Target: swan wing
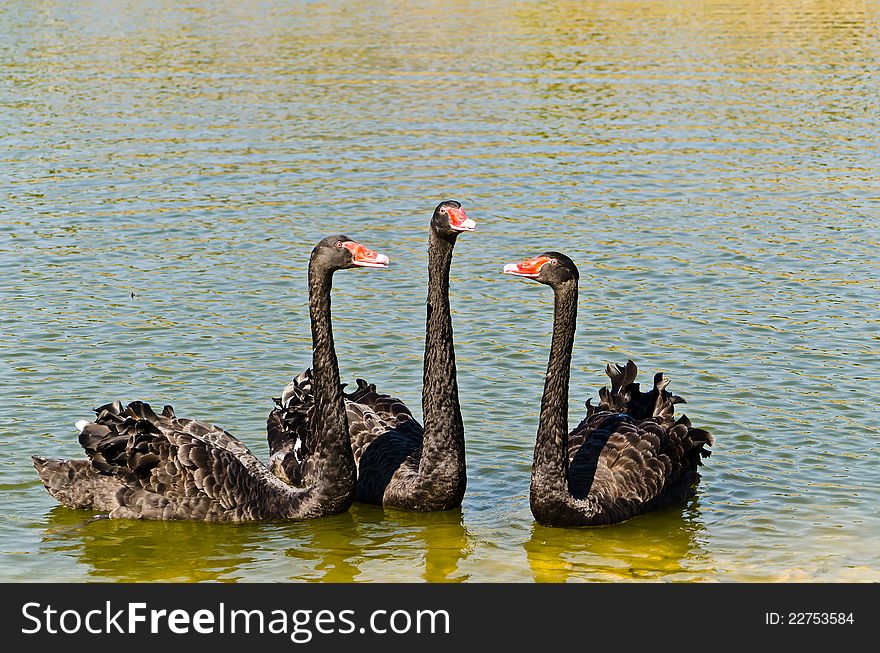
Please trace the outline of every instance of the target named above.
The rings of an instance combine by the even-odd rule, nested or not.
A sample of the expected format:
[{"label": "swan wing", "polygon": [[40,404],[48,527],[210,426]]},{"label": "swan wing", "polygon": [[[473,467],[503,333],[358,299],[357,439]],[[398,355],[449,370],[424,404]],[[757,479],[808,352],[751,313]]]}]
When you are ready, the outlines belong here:
[{"label": "swan wing", "polygon": [[268,518],[270,514],[262,514],[272,502],[271,495],[284,487],[248,449],[245,445],[221,428],[195,420],[177,418],[170,406],[166,406],[161,415],[157,415],[147,403],[133,402],[125,406],[115,401],[96,410],[97,420],[84,426],[79,438],[92,466],[101,473],[117,478],[122,486],[115,496],[119,506],[110,513],[114,517],[161,519],[182,519],[216,521]]},{"label": "swan wing", "polygon": [[569,490],[574,498],[587,500],[596,506],[596,510],[608,516],[610,522],[620,521],[640,513],[685,499],[699,479],[697,469],[711,452],[706,448],[714,442],[712,436],[704,430],[693,427],[685,414],[676,420],[673,413],[674,405],[685,400],[664,390],[668,382],[660,373],[654,377],[654,387],[650,392],[642,393],[635,382],[636,367],[631,361],[625,366],[609,366],[608,371],[612,381],[611,392],[604,388],[600,392],[600,404],[595,407],[587,403],[587,416],[570,434],[568,439],[569,467],[568,478]]},{"label": "swan wing", "polygon": [[[270,469],[274,475],[296,486],[304,486],[312,470],[311,417],[314,403],[311,392],[311,370],[307,369],[288,384],[279,398],[275,399],[276,406],[271,412],[267,421],[267,431],[270,453]],[[411,441],[418,444],[423,429],[402,401],[390,395],[378,393],[375,386],[357,378],[357,388],[351,393],[343,392],[349,430],[350,441],[356,465],[360,466],[360,461],[368,446],[382,436],[388,434],[389,445],[396,442],[395,448],[409,451],[413,446],[401,446]]]},{"label": "swan wing", "polygon": [[381,436],[393,432],[400,437],[411,438],[420,437],[423,431],[422,427],[414,418],[411,412],[399,398],[377,392],[376,386],[360,378],[356,380],[357,387],[353,392],[344,394],[352,447],[356,462],[360,461],[368,446]]},{"label": "swan wing", "polygon": [[310,432],[311,414],[313,407],[311,392],[312,370],[307,369],[291,381],[284,389],[280,397],[274,399],[276,406],[271,412],[267,420],[267,433],[269,449],[269,467],[272,473],[282,480],[297,486],[302,486],[308,470],[306,463],[311,451]]}]

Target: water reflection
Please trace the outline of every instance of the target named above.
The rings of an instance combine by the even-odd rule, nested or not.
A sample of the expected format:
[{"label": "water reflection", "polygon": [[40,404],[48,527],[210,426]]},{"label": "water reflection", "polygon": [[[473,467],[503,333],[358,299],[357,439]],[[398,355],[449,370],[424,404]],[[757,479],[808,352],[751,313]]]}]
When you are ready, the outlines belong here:
[{"label": "water reflection", "polygon": [[381,509],[373,506],[357,505],[344,515],[348,518],[331,528],[325,527],[315,530],[309,541],[287,548],[285,555],[303,562],[317,560],[311,580],[342,582],[358,580],[376,580],[446,582],[460,582],[468,579],[468,575],[459,571],[460,562],[472,551],[471,539],[464,525],[461,510],[423,514]]},{"label": "water reflection", "polygon": [[92,513],[72,510],[59,506],[50,510],[42,537],[42,549],[46,554],[67,556],[86,566],[89,578],[104,581],[140,582],[260,580],[271,569],[272,577],[312,581],[338,582],[395,580],[399,581],[462,582],[470,577],[459,570],[460,564],[473,548],[460,510],[434,514],[414,514],[358,505],[345,514],[302,523],[215,524],[176,521],[162,522],[127,520],[93,519]]},{"label": "water reflection", "polygon": [[674,508],[642,516],[620,525],[610,527],[566,529],[545,527],[537,524],[533,525],[530,539],[523,544],[534,581],[541,582],[563,582],[575,580],[617,581],[628,580],[655,580],[692,581],[703,580],[715,571],[709,551],[704,546],[708,536],[696,505],[692,504],[688,509]]},{"label": "water reflection", "polygon": [[[357,564],[359,553],[358,541],[361,537],[359,529],[350,512],[342,514],[320,520],[321,524],[320,528],[309,528],[311,523],[285,525],[281,527],[308,533],[306,537],[284,537],[285,544],[289,545],[284,551],[288,580],[304,579],[310,581],[349,582],[354,581],[359,572]],[[296,568],[291,574],[289,568],[291,563]],[[309,569],[308,573],[303,573],[303,568]]]},{"label": "water reflection", "polygon": [[254,561],[260,540],[260,531],[252,525],[212,524],[180,521],[92,520],[91,514],[60,507],[51,509],[42,539],[43,547],[47,553],[69,555],[87,566],[89,575],[93,580],[126,582],[211,581],[233,581],[242,579],[238,570]]},{"label": "water reflection", "polygon": [[390,532],[385,536],[390,547],[395,545],[396,533],[403,531],[407,533],[408,544],[416,551],[422,551],[424,568],[420,578],[429,582],[462,582],[469,578],[468,574],[458,572],[459,565],[471,551],[473,546],[470,536],[465,528],[461,509],[436,513],[427,513],[385,512]]}]

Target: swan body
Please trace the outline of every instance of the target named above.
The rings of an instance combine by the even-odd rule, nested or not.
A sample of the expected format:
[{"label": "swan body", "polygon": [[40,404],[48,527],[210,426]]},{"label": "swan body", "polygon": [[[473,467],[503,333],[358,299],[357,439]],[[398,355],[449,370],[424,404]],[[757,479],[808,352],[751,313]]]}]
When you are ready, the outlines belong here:
[{"label": "swan body", "polygon": [[[447,201],[439,204],[433,213],[429,236],[429,272],[425,355],[422,399],[424,426],[417,421],[402,401],[390,395],[378,392],[375,385],[358,378],[356,390],[344,394],[351,446],[358,471],[356,499],[362,502],[422,512],[446,510],[460,507],[466,485],[464,433],[459,404],[449,297],[449,273],[454,245],[458,234],[475,229],[476,223],[466,216],[458,202]],[[298,485],[307,477],[312,464],[307,432],[315,413],[312,404],[311,371],[306,370],[287,385],[267,421],[270,456],[273,467],[292,470],[288,476],[291,483]]]},{"label": "swan body", "polygon": [[313,421],[308,436],[314,451],[311,473],[302,488],[293,487],[277,476],[241,442],[221,428],[195,420],[176,417],[170,405],[157,415],[148,404],[137,401],[125,406],[118,401],[96,409],[96,420],[77,422],[87,460],[64,460],[33,456],[34,465],[47,491],[65,506],[108,512],[110,518],[180,519],[207,521],[304,520],[346,511],[354,499],[356,472],[350,446],[330,321],[330,291],[334,271],[354,267],[386,267],[388,259],[369,250],[345,236],[332,236],[321,241],[312,252],[309,268],[309,282],[315,378],[314,403],[321,417]]},{"label": "swan body", "polygon": [[665,390],[668,382],[661,373],[655,376],[652,390],[643,393],[635,381],[638,369],[631,360],[625,365],[608,365],[606,372],[611,380],[611,391],[603,387],[597,407],[587,401],[587,414],[578,426],[568,433],[568,397],[571,356],[575,332],[579,273],[570,258],[557,252],[547,252],[523,263],[505,265],[505,273],[532,279],[551,286],[554,291],[554,327],[531,475],[530,507],[538,523],[553,526],[593,526],[617,523],[656,509],[684,502],[692,493],[701,476],[696,472],[714,439],[707,431],[693,427],[686,416],[674,419],[674,406],[685,401]]},{"label": "swan body", "polygon": [[79,439],[89,459],[71,461],[34,457],[35,466],[48,491],[67,507],[107,511],[111,518],[182,519],[208,521],[241,521],[267,519],[307,518],[321,514],[321,496],[307,497],[306,491],[298,492],[277,478],[238,440],[221,428],[195,420],[177,418],[169,405],[158,416],[147,403],[133,402],[124,407],[119,401],[96,409],[97,418],[84,426]]}]

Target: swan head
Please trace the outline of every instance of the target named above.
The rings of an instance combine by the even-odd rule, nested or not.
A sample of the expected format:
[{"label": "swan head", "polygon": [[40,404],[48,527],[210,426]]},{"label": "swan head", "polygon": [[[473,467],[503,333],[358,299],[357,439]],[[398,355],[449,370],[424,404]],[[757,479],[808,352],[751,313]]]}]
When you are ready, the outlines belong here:
[{"label": "swan head", "polygon": [[358,267],[373,268],[388,268],[389,259],[387,256],[374,252],[358,242],[344,235],[336,235],[325,238],[316,245],[312,252],[312,260],[333,271]]},{"label": "swan head", "polygon": [[516,263],[505,264],[502,273],[527,278],[552,286],[574,280],[575,282],[579,277],[579,271],[574,262],[567,256],[555,251],[548,251],[538,256]]},{"label": "swan head", "polygon": [[440,203],[435,209],[432,219],[431,225],[433,229],[437,231],[439,235],[446,237],[455,237],[460,233],[468,231],[474,231],[477,223],[466,215],[459,202],[453,200],[449,200]]}]

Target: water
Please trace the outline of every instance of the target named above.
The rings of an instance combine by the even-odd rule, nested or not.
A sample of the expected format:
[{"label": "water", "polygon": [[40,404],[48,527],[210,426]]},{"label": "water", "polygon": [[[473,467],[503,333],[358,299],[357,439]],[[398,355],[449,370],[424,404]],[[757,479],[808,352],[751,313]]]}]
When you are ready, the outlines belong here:
[{"label": "water", "polygon": [[[0,580],[385,580],[402,581],[723,580],[880,580],[879,465],[880,305],[880,8],[857,0],[699,2],[237,3],[7,1],[0,10],[0,266],[0,407]],[[325,234],[344,232],[392,258],[392,270],[337,274],[333,315],[343,379],[364,376],[420,412],[427,222],[438,200],[458,198],[480,227],[459,239],[452,272],[452,299],[470,481],[462,511],[422,516],[358,505],[346,515],[300,524],[220,525],[102,521],[57,506],[35,478],[29,455],[79,456],[73,422],[112,398],[173,403],[178,413],[220,424],[265,456],[264,422],[274,394],[310,361],[305,270],[310,247]],[[718,437],[697,498],[689,505],[602,529],[549,529],[535,525],[528,508],[528,479],[551,327],[552,296],[547,287],[500,276],[501,266],[552,248],[567,252],[581,266],[582,292],[573,370],[571,420],[581,419],[581,403],[605,383],[604,363],[634,358],[645,376],[664,370],[692,420]]]}]

